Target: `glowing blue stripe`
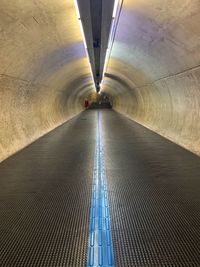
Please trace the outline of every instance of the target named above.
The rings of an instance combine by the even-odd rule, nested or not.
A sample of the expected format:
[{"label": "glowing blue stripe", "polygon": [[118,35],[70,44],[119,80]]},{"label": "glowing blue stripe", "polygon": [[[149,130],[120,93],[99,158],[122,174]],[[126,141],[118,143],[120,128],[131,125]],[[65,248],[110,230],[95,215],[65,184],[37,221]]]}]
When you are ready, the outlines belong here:
[{"label": "glowing blue stripe", "polygon": [[113,251],[111,230],[110,223],[108,196],[107,191],[105,170],[104,155],[104,150],[102,141],[101,128],[101,115],[98,111],[98,118],[96,138],[96,144],[94,165],[93,174],[92,197],[91,203],[90,218],[89,240],[88,243],[88,256],[87,267],[96,267],[100,266],[105,267],[114,267]]}]

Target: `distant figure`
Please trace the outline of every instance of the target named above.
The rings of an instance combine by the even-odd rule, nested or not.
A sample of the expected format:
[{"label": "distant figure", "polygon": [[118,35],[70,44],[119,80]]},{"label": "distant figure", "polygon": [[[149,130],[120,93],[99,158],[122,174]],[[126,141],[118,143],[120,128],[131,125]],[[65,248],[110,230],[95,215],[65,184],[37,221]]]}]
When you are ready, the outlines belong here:
[{"label": "distant figure", "polygon": [[89,105],[89,103],[88,99],[85,99],[85,104],[84,102],[85,109],[88,109]]}]

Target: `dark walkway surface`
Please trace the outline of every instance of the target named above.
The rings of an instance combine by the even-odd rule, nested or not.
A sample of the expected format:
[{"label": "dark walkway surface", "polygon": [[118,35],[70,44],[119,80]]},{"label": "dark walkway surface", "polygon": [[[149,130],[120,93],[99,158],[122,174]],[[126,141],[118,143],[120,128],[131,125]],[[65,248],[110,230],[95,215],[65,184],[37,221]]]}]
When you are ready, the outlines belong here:
[{"label": "dark walkway surface", "polygon": [[[102,119],[105,147],[105,151],[112,231],[116,267],[161,267],[165,266],[180,267],[200,266],[200,158],[139,125],[110,110],[102,111]],[[55,266],[82,267],[86,266],[89,217],[91,199],[92,175],[93,166],[97,117],[97,111],[87,111],[39,140],[27,148],[0,164],[0,266]]]},{"label": "dark walkway surface", "polygon": [[7,266],[11,267],[18,266],[44,266],[48,267],[53,266],[84,266],[87,258],[87,247],[89,216],[91,197],[92,176],[95,142],[96,114],[89,112],[72,120],[39,140],[30,146],[9,159],[0,164],[0,266]]},{"label": "dark walkway surface", "polygon": [[157,267],[161,266],[178,267],[200,266],[200,158],[145,128],[111,111],[108,113],[103,112],[103,121],[105,132],[107,174],[110,202],[111,219],[113,231],[112,231],[115,255],[115,259],[119,267],[133,266],[140,267]]}]

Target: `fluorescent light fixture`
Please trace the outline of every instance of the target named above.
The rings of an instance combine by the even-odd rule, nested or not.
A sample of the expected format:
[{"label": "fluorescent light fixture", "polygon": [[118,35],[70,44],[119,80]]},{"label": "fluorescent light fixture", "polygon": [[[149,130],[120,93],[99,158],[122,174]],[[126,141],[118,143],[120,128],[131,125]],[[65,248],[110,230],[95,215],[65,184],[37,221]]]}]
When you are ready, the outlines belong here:
[{"label": "fluorescent light fixture", "polygon": [[112,42],[112,32],[115,25],[114,20],[116,16],[119,3],[119,0],[115,0],[113,10],[113,15],[112,13],[113,20],[111,28],[110,36],[109,39],[108,48],[106,52],[106,55],[104,65],[103,71],[102,80],[103,81],[107,67],[110,55],[110,51],[111,53],[110,49],[112,49],[111,45],[110,47],[110,43]]},{"label": "fluorescent light fixture", "polygon": [[109,58],[109,47],[106,52],[106,55],[104,65],[102,79],[104,79],[104,76],[106,71]]},{"label": "fluorescent light fixture", "polygon": [[[82,37],[86,53],[86,54],[88,58],[90,71],[92,76],[93,84],[94,82],[94,87],[96,87],[95,84],[92,68],[89,58],[89,57],[86,40],[85,36],[81,19],[81,17],[77,0],[74,0],[74,3],[76,11],[80,26]],[[104,77],[107,67],[110,55],[110,48],[111,50],[110,44],[112,41],[112,36],[110,36],[109,39],[108,48],[106,52],[105,60],[103,69],[102,80],[103,82]],[[114,2],[113,13],[112,12],[113,22],[115,18],[116,17],[119,3],[119,0],[115,0]],[[112,22],[111,31],[112,33],[113,28],[115,23]]]},{"label": "fluorescent light fixture", "polygon": [[89,58],[87,47],[87,45],[84,32],[82,23],[79,9],[77,0],[74,0],[75,9],[76,9],[77,16],[79,23],[81,31],[81,33],[85,49],[86,55],[88,59],[89,67],[92,77],[92,79],[94,87],[95,89],[95,84],[93,75],[92,68],[90,63]]},{"label": "fluorescent light fixture", "polygon": [[113,15],[112,15],[114,19],[116,16],[118,6],[119,0],[115,0],[114,5],[113,11]]},{"label": "fluorescent light fixture", "polygon": [[85,48],[87,55],[88,56],[87,50],[87,46],[84,32],[81,20],[79,9],[78,5],[77,0],[74,0],[74,3],[76,11],[80,26],[82,36]]},{"label": "fluorescent light fixture", "polygon": [[80,14],[78,5],[77,0],[74,0],[74,3],[77,15],[78,19],[80,19]]}]

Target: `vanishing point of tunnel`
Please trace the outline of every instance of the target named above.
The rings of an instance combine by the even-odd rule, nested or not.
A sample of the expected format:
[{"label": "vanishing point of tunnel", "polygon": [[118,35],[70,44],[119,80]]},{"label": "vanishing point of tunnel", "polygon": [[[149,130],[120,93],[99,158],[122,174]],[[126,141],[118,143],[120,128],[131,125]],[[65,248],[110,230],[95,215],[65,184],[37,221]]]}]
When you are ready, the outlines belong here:
[{"label": "vanishing point of tunnel", "polygon": [[9,0],[0,0],[0,207],[0,267],[200,267],[200,0]]}]

